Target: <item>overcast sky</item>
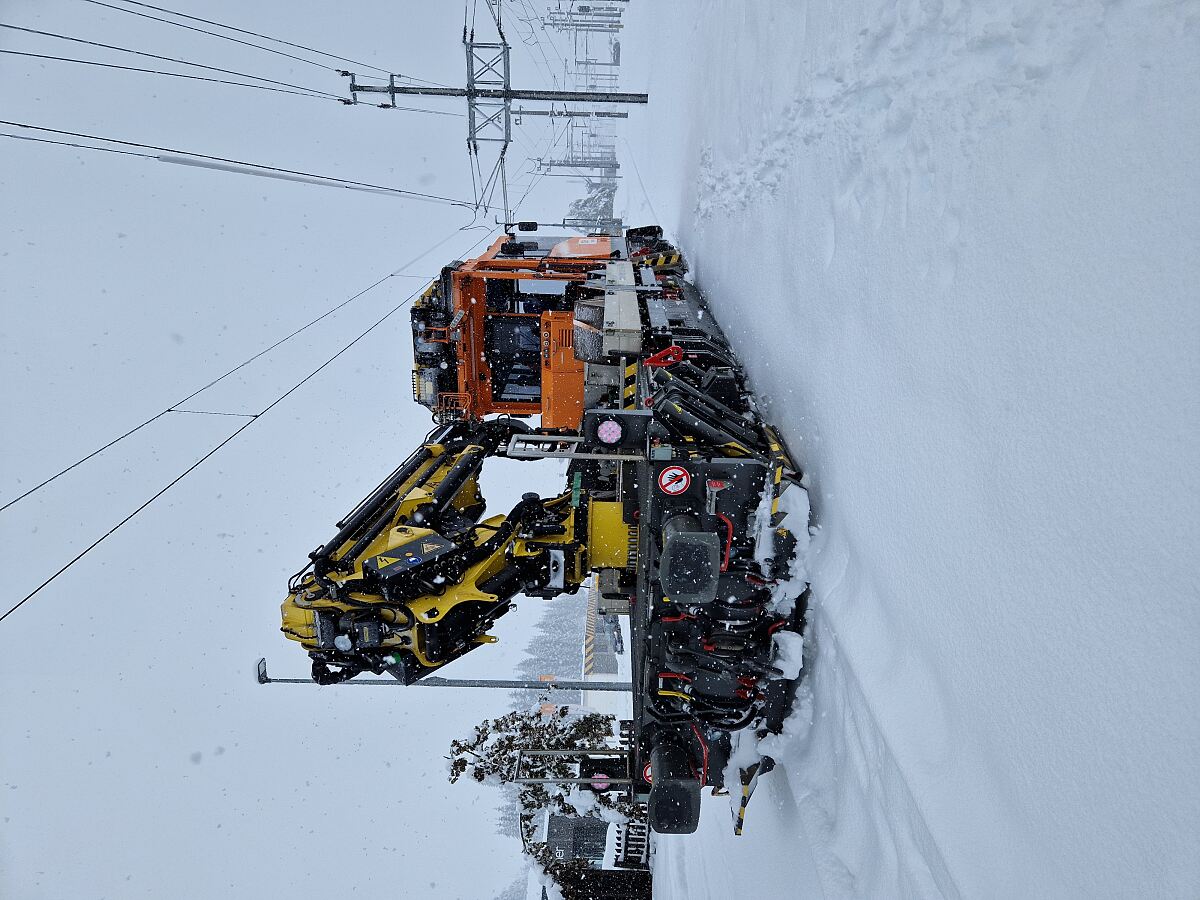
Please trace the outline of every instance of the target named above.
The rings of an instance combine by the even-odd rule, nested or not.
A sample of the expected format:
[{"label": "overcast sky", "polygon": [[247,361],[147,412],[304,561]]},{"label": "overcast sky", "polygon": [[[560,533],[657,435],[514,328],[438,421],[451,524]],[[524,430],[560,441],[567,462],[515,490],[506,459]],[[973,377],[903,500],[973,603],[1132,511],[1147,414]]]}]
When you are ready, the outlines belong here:
[{"label": "overcast sky", "polygon": [[[400,312],[297,391],[0,624],[0,897],[394,896],[480,897],[501,889],[521,872],[517,845],[492,834],[494,793],[445,784],[443,752],[449,740],[507,703],[507,695],[409,689],[259,687],[251,680],[254,660],[266,654],[276,675],[305,673],[305,657],[277,631],[286,580],[344,513],[429,429],[428,415],[411,401],[408,317]],[[458,231],[474,217],[459,208],[0,138],[3,439],[2,503],[149,418],[309,320],[391,273],[396,274],[319,325],[189,402],[191,411],[257,413],[493,229]],[[470,199],[464,118],[381,110],[277,93],[0,55],[2,119]],[[170,414],[1,514],[8,608],[246,421],[232,416]],[[175,0],[171,8],[447,84],[464,80],[460,4],[373,0],[347,5]],[[4,0],[0,21],[261,75],[340,95],[346,82],[330,71],[76,0]],[[518,660],[537,607],[528,602],[499,629],[502,644],[460,665],[459,674],[508,674]],[[183,71],[181,67],[4,28],[0,48]],[[512,153],[513,200],[529,185],[527,157],[550,146],[545,120],[523,126]],[[536,183],[521,212],[556,219],[579,188],[561,178]],[[513,43],[514,83],[550,86],[540,50]],[[504,510],[523,489],[554,490],[553,473],[491,485],[492,510]],[[428,108],[462,113],[463,101],[427,101]]]}]

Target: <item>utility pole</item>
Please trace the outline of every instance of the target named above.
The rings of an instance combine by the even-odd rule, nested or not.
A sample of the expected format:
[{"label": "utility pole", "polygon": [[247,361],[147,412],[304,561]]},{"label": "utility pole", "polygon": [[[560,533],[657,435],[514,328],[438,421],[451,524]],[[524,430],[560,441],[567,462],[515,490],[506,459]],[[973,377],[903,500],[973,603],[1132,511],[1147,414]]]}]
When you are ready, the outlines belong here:
[{"label": "utility pole", "polygon": [[[451,679],[438,676],[427,676],[407,686],[509,689],[513,690],[571,690],[617,692],[632,692],[632,682],[609,682],[574,680],[559,680],[554,676],[544,676],[538,680],[480,679]],[[311,679],[299,678],[277,678],[268,676],[265,658],[261,658],[256,665],[256,679],[259,684],[293,684],[316,685]],[[342,682],[338,685],[379,686],[405,686],[401,681],[394,679],[356,679]]]},{"label": "utility pole", "polygon": [[555,168],[592,168],[616,171],[620,168],[615,156],[599,155],[592,156],[574,156],[561,159],[555,159],[539,161],[539,165],[548,170]]},{"label": "utility pole", "polygon": [[[393,105],[397,95],[410,95],[494,99],[508,101],[515,100],[584,102],[595,103],[614,103],[647,104],[649,94],[605,91],[573,91],[476,88],[448,88],[407,85],[365,85],[352,81],[350,87],[352,94],[363,93],[384,93],[390,95]],[[485,47],[490,45],[475,44],[474,47]],[[353,73],[345,73],[352,78]]]},{"label": "utility pole", "polygon": [[[464,26],[463,41],[467,65],[467,82],[464,88],[439,87],[398,84],[393,74],[386,85],[360,84],[352,72],[342,71],[342,75],[350,78],[351,103],[358,103],[358,94],[386,94],[389,100],[380,106],[395,107],[398,96],[461,97],[468,100],[468,151],[478,159],[479,142],[498,143],[500,147],[496,167],[502,188],[505,222],[512,219],[509,207],[505,155],[512,138],[512,104],[514,100],[547,102],[619,104],[644,104],[648,102],[648,94],[611,91],[570,91],[515,89],[511,86],[509,61],[510,47],[504,34],[500,9],[502,0],[486,0],[496,28],[498,41],[476,41],[474,27],[470,31]],[[583,111],[549,112],[544,113],[521,109],[520,114],[585,116],[602,115]],[[601,15],[609,18],[617,7],[609,7]],[[610,113],[606,117],[615,118],[628,115]],[[620,28],[619,10],[616,14],[616,28]]]},{"label": "utility pole", "polygon": [[560,159],[539,160],[539,165],[545,173],[554,168],[586,168],[603,170],[604,175],[613,176],[620,167],[616,157],[615,140],[611,135],[596,133],[588,123],[573,123],[568,137],[567,154]]},{"label": "utility pole", "polygon": [[518,116],[539,116],[581,118],[615,118],[623,119],[628,118],[628,113],[621,112],[567,109],[556,109],[552,106],[549,110],[533,110],[519,107],[512,111]]},{"label": "utility pole", "polygon": [[614,33],[623,29],[623,25],[620,20],[621,11],[610,13],[592,13],[581,15],[571,12],[551,11],[543,23],[557,29],[571,29],[577,31]]}]

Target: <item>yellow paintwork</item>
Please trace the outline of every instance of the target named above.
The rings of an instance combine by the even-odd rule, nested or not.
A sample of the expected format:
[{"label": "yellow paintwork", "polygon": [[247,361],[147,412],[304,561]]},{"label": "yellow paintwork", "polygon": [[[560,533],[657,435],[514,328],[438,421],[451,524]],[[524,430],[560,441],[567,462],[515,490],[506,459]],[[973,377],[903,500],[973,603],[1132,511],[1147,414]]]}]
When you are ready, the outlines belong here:
[{"label": "yellow paintwork", "polygon": [[[402,610],[390,604],[382,595],[361,590],[338,593],[338,599],[329,596],[309,574],[297,591],[289,595],[281,606],[282,632],[311,650],[317,649],[316,611],[320,609],[347,612],[372,606],[395,630],[381,640],[381,647],[410,651],[425,668],[435,668],[443,664],[429,660],[424,651],[423,626],[438,622],[458,606],[471,603],[494,604],[499,597],[476,586],[504,570],[508,557],[534,556],[544,551],[528,544],[563,546],[566,563],[564,575],[569,586],[579,585],[586,575],[583,549],[575,537],[576,511],[570,509],[564,522],[565,534],[539,537],[530,543],[514,534],[491,554],[468,568],[458,584],[449,584],[442,595],[426,595],[406,603],[415,618],[410,624]],[[365,563],[374,559],[376,566],[388,566],[403,559],[407,547],[431,540],[444,541],[438,532],[412,524],[413,514],[432,501],[432,495],[452,466],[475,445],[450,453],[440,445],[426,445],[431,455],[395,493],[399,505],[393,510],[391,523],[352,560],[343,559],[355,544],[350,540],[335,549],[330,558],[347,563],[349,571],[328,572],[326,580],[340,586],[363,579]],[[458,511],[483,503],[475,477],[468,479],[450,502]],[[505,516],[492,516],[475,525],[477,546],[492,536],[505,523]],[[548,506],[562,511],[569,494],[548,502]],[[472,638],[478,643],[494,643],[496,638],[483,633]]]},{"label": "yellow paintwork", "polygon": [[608,568],[625,569],[629,562],[630,536],[631,528],[623,522],[623,503],[619,501],[593,501],[589,505],[588,528],[588,539],[589,567],[593,569]]},{"label": "yellow paintwork", "polygon": [[[428,444],[430,456],[394,493],[392,501],[397,503],[385,528],[352,559],[345,559],[356,543],[350,539],[332,551],[330,559],[344,564],[346,571],[329,571],[324,580],[340,588],[353,582],[355,590],[339,589],[331,597],[311,573],[304,578],[298,590],[287,597],[280,610],[284,635],[311,650],[317,650],[317,610],[345,613],[372,608],[392,630],[381,638],[380,648],[409,652],[424,668],[436,668],[444,664],[427,658],[425,630],[465,604],[495,605],[499,597],[477,587],[503,571],[513,559],[540,556],[549,546],[562,548],[564,559],[563,580],[568,590],[579,587],[591,571],[600,568],[625,568],[630,564],[631,542],[636,531],[622,521],[622,503],[613,501],[591,501],[585,492],[580,499],[587,512],[587,535],[575,534],[581,511],[570,506],[571,493],[546,501],[544,506],[562,517],[564,533],[523,539],[516,532],[484,558],[470,566],[457,583],[446,583],[444,593],[421,596],[402,605],[389,603],[383,595],[361,587],[365,565],[370,561],[376,569],[402,563],[406,554],[436,552],[421,544],[434,541],[444,548],[447,537],[413,522],[413,515],[432,502],[434,492],[455,463],[475,445],[449,452],[443,445]],[[450,503],[461,512],[484,503],[475,477],[467,479]],[[504,525],[507,517],[498,514],[476,523],[473,531],[475,547],[482,545]],[[482,632],[468,637],[475,644],[495,642],[495,637]],[[409,622],[403,606],[413,614]]]}]

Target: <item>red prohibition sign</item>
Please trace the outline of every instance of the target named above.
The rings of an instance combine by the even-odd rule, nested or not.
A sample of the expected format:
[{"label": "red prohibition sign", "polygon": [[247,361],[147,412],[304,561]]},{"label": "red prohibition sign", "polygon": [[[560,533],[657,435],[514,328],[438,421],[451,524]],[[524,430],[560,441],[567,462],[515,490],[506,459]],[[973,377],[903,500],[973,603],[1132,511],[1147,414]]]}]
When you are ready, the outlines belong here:
[{"label": "red prohibition sign", "polygon": [[658,488],[666,494],[674,496],[684,493],[690,487],[692,476],[684,467],[676,465],[672,465],[664,468],[660,473],[657,479]]},{"label": "red prohibition sign", "polygon": [[651,763],[647,762],[644,767],[642,773],[643,780],[651,784],[653,783],[653,777]]}]

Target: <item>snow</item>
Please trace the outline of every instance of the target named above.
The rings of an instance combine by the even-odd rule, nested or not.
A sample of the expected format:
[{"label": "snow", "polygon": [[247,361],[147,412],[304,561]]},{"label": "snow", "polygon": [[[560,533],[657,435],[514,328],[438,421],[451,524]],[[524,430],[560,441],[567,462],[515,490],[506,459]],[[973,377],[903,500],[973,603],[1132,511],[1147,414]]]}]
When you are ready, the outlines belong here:
[{"label": "snow", "polygon": [[[1193,0],[756,0],[752,3],[633,2],[623,36],[629,83],[651,90],[650,115],[631,118],[620,210],[629,221],[660,222],[677,238],[810,482],[817,530],[806,559],[814,589],[804,685],[784,734],[760,743],[781,765],[759,781],[742,839],[732,839],[728,799],[705,796],[700,833],[658,841],[655,890],[665,897],[1192,897],[1200,895],[1196,576],[1200,344],[1197,163],[1200,6]],[[480,694],[259,687],[250,668],[264,651],[289,675],[304,671],[275,629],[283,582],[334,521],[426,430],[426,417],[407,400],[406,324],[398,316],[120,531],[13,617],[1,669],[0,895],[192,897],[391,892],[397,865],[420,893],[473,898],[521,870],[515,842],[490,833],[495,791],[446,784],[440,755],[449,741],[503,703]],[[380,289],[203,395],[207,410],[257,411],[346,341],[476,240],[456,210],[413,208],[373,195],[9,142],[4,286],[21,308],[7,323],[4,453],[9,497],[130,428],[389,271]],[[419,148],[380,154],[380,119],[200,92],[155,93],[116,74],[19,69],[4,62],[10,118],[391,183],[414,171],[461,185],[461,163],[433,151],[461,142],[461,119],[421,119]],[[219,417],[165,417],[9,513],[11,596],[22,595],[231,432]],[[215,17],[371,56],[383,5],[351,21],[333,6],[290,17],[271,3]],[[15,22],[127,44],[129,23],[93,8],[14,3]],[[402,47],[413,72],[454,84],[462,63],[437,37]],[[504,675],[524,641],[510,641],[455,663],[455,676]],[[533,625],[541,608],[525,601],[499,627],[505,638]],[[488,498],[501,511],[528,486],[529,470]],[[192,47],[147,31],[154,48],[181,55]],[[433,13],[408,35],[436,33]]]},{"label": "snow", "polygon": [[798,677],[801,671],[803,663],[803,637],[793,632],[785,631],[779,631],[772,636],[775,649],[773,665],[781,671],[780,677],[786,679],[794,679]]},{"label": "snow", "polygon": [[779,510],[785,517],[781,526],[791,529],[796,541],[793,559],[789,563],[787,578],[780,578],[771,589],[772,597],[771,606],[774,611],[782,615],[790,614],[809,581],[808,560],[811,537],[809,524],[811,511],[808,490],[792,487],[785,490],[780,499]]},{"label": "snow", "polygon": [[1200,5],[1194,2],[1064,0],[764,2],[749,4],[665,2],[632,6],[623,41],[627,61],[645,67],[651,109],[632,126],[618,211],[632,224],[657,220],[680,242],[700,286],[747,364],[765,407],[809,476],[816,533],[807,558],[813,589],[806,681],[786,735],[767,741],[781,767],[761,779],[742,839],[733,839],[723,799],[706,797],[700,833],[659,840],[655,872],[659,897],[1200,896],[1200,730],[1195,687],[1200,671],[1200,621],[1195,614],[1198,499],[1200,344],[1200,182],[1195,175],[1200,136]]},{"label": "snow", "polygon": [[773,556],[774,544],[772,522],[772,509],[774,498],[774,492],[769,483],[763,490],[759,503],[754,512],[754,523],[755,541],[754,560],[764,566]]}]

